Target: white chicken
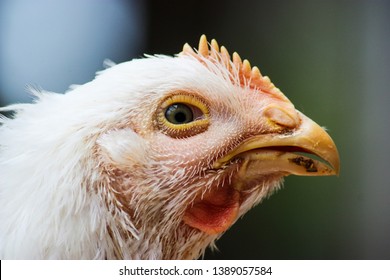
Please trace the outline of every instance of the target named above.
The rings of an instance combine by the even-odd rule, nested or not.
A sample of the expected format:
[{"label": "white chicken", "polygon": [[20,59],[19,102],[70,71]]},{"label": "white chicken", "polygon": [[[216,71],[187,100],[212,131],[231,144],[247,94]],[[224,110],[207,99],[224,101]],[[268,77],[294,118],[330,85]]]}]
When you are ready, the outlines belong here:
[{"label": "white chicken", "polygon": [[[323,129],[294,108],[293,104],[264,76],[254,67],[234,53],[231,60],[226,49],[212,40],[210,45],[203,35],[196,51],[186,44],[180,54],[174,57],[156,55],[121,63],[99,73],[92,82],[73,88],[65,94],[35,91],[36,101],[32,104],[15,104],[0,109],[14,112],[13,118],[0,118],[0,259],[197,259],[211,245],[244,213],[280,187],[283,177],[290,174],[315,176],[338,174],[339,158],[335,144]],[[324,160],[313,159],[310,154],[316,155]]]}]

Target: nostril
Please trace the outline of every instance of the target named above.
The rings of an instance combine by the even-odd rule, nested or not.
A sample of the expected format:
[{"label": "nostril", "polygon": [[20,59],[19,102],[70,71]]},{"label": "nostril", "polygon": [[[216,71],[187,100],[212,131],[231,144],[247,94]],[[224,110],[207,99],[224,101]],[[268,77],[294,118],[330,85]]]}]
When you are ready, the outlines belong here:
[{"label": "nostril", "polygon": [[278,107],[268,107],[265,112],[265,116],[267,117],[273,122],[281,126],[287,127],[290,128],[294,128],[299,125],[299,120],[298,116],[295,111],[295,109],[286,108]]}]

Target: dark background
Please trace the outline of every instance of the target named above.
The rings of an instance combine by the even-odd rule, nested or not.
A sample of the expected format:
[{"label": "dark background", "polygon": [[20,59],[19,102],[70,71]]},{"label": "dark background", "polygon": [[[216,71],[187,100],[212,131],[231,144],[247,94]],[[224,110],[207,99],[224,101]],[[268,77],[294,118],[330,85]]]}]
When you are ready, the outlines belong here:
[{"label": "dark background", "polygon": [[25,89],[29,85],[57,92],[64,92],[70,84],[82,84],[92,79],[95,72],[102,69],[102,62],[106,58],[119,62],[141,57],[144,53],[172,55],[179,52],[186,41],[195,47],[201,34],[206,34],[209,39],[215,38],[231,52],[236,51],[256,65],[288,96],[299,110],[326,127],[339,148],[341,160],[341,173],[339,177],[287,177],[284,188],[251,211],[232,227],[217,243],[220,251],[207,253],[204,259],[390,259],[390,124],[390,76],[390,1],[305,0],[277,1],[183,1],[67,0],[55,1],[1,0],[0,5],[0,105],[32,101]]}]

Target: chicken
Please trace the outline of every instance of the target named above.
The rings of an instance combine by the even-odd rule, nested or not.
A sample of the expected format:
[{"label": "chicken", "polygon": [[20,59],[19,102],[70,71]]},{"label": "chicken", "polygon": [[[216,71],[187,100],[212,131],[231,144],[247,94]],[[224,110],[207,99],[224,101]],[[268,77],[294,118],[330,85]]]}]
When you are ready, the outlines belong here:
[{"label": "chicken", "polygon": [[334,175],[339,173],[339,157],[335,144],[325,130],[296,109],[282,92],[246,60],[242,61],[237,52],[230,56],[225,47],[219,47],[215,39],[209,44],[203,34],[197,51],[185,43],[181,53],[174,57],[155,55],[115,65],[99,73],[93,81],[70,89],[65,95],[34,90],[35,100],[33,104],[18,104],[5,107],[0,110],[15,112],[12,118],[1,118],[0,137],[0,259],[196,259],[224,233],[237,219],[280,187],[284,177],[291,174],[306,176]]}]

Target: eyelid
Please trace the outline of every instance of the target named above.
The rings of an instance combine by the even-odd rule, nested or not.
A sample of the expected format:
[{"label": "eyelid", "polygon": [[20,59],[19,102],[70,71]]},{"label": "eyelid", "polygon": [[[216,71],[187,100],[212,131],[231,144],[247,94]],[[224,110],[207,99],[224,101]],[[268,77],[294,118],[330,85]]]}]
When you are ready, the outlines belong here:
[{"label": "eyelid", "polygon": [[189,94],[180,94],[176,95],[170,96],[169,97],[165,99],[161,105],[161,108],[166,108],[171,105],[177,103],[183,103],[192,107],[198,108],[203,114],[203,115],[208,116],[209,114],[209,109],[205,102],[199,98]]}]

